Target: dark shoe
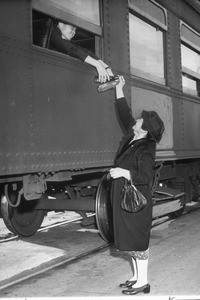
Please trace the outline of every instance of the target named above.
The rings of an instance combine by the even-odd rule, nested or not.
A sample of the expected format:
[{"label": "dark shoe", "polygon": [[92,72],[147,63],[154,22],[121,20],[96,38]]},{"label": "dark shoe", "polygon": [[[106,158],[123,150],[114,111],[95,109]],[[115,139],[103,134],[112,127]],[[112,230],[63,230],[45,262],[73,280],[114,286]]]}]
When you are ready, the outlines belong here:
[{"label": "dark shoe", "polygon": [[137,294],[141,292],[145,293],[149,293],[150,291],[150,286],[151,285],[147,284],[143,286],[138,288],[129,288],[126,290],[122,290],[122,294],[123,293],[127,295],[133,295]]},{"label": "dark shoe", "polygon": [[136,283],[137,281],[136,280],[132,281],[128,280],[125,282],[120,284],[119,287],[124,288],[130,287]]}]

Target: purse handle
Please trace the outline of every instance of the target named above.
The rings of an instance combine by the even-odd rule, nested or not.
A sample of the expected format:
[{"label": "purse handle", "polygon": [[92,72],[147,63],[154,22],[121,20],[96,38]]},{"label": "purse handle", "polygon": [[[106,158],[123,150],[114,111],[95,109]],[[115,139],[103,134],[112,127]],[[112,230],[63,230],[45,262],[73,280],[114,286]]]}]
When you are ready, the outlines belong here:
[{"label": "purse handle", "polygon": [[128,184],[132,186],[136,192],[137,190],[137,189],[135,185],[133,184],[132,177],[130,176],[131,179],[129,180],[128,181],[125,177],[125,185],[127,181],[128,183]]}]

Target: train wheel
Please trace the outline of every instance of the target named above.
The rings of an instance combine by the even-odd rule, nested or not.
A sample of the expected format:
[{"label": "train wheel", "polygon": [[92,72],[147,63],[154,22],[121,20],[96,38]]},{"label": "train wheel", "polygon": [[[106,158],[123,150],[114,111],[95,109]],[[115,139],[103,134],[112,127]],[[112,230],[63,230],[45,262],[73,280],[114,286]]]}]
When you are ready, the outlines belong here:
[{"label": "train wheel", "polygon": [[110,195],[111,189],[111,180],[107,180],[107,176],[105,174],[101,180],[97,190],[96,199],[96,218],[97,226],[99,230],[100,234],[104,240],[108,242],[112,242],[113,240],[113,227],[112,210],[111,199]]},{"label": "train wheel", "polygon": [[34,207],[37,200],[28,201],[21,197],[21,201],[18,207],[12,207],[8,202],[16,203],[18,195],[18,191],[14,190],[11,185],[7,185],[9,186],[8,190],[9,202],[6,195],[2,195],[1,200],[1,214],[5,224],[9,230],[15,234],[27,237],[33,235],[40,227],[43,221],[44,217],[44,210],[35,210]]}]

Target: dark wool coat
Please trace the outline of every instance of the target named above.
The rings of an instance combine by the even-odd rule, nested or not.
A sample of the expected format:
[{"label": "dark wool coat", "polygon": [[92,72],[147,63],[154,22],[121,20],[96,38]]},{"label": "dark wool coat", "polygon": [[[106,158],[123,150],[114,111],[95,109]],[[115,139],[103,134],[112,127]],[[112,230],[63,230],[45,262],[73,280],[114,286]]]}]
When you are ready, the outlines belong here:
[{"label": "dark wool coat", "polygon": [[155,142],[146,138],[134,141],[132,146],[127,146],[134,136],[132,126],[136,124],[125,98],[116,99],[116,107],[119,118],[126,132],[126,133],[122,140],[116,155],[115,163],[115,167],[120,167],[130,171],[133,182],[136,186],[143,194],[147,199],[147,205],[143,210],[137,213],[130,213],[122,210],[120,205],[122,194],[122,189],[126,179],[122,177],[112,181],[112,186],[113,223],[114,235],[114,241],[116,248],[122,251],[143,251],[147,250],[149,246],[150,232],[152,220],[152,206],[151,187],[153,179],[153,166],[155,158],[155,151],[156,147]]}]

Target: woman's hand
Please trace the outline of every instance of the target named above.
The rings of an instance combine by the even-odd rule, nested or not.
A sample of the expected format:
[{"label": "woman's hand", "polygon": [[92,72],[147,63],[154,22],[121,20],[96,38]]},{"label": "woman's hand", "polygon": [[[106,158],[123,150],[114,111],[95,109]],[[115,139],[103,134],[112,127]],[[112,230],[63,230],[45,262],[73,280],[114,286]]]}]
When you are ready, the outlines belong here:
[{"label": "woman's hand", "polygon": [[110,67],[105,63],[101,60],[98,60],[99,66],[98,64],[96,68],[98,73],[99,79],[98,77],[99,82],[103,83],[107,81],[105,80],[110,80],[110,77],[114,76],[114,75]]},{"label": "woman's hand", "polygon": [[116,90],[117,89],[121,90],[125,84],[125,80],[123,76],[119,76],[119,82],[116,86]]},{"label": "woman's hand", "polygon": [[124,97],[123,88],[123,87],[125,84],[125,80],[123,76],[119,76],[119,82],[116,86],[116,98],[119,99]]},{"label": "woman's hand", "polygon": [[104,68],[104,66],[100,63],[99,63],[96,68],[96,69],[98,73],[98,81],[101,83],[105,83],[108,79],[108,81],[110,80],[110,76],[108,72],[109,69]]},{"label": "woman's hand", "polygon": [[101,83],[105,83],[108,79],[108,81],[110,80],[110,76],[114,76],[112,71],[110,67],[101,60],[97,60],[93,58],[89,55],[88,55],[85,60],[85,62],[91,65],[96,68],[98,75],[98,81]]},{"label": "woman's hand", "polygon": [[112,71],[110,67],[106,66],[106,68],[100,61],[99,63],[96,67],[98,74],[98,81],[102,83],[104,83],[108,80],[109,82],[110,78],[110,77],[114,76]]},{"label": "woman's hand", "polygon": [[129,180],[131,179],[129,170],[118,167],[114,168],[111,168],[110,170],[110,174],[111,178],[116,179],[122,177],[127,178],[125,179]]},{"label": "woman's hand", "polygon": [[107,72],[109,75],[109,76],[113,77],[111,76],[115,76],[114,75],[111,68],[107,66],[106,68]]}]

